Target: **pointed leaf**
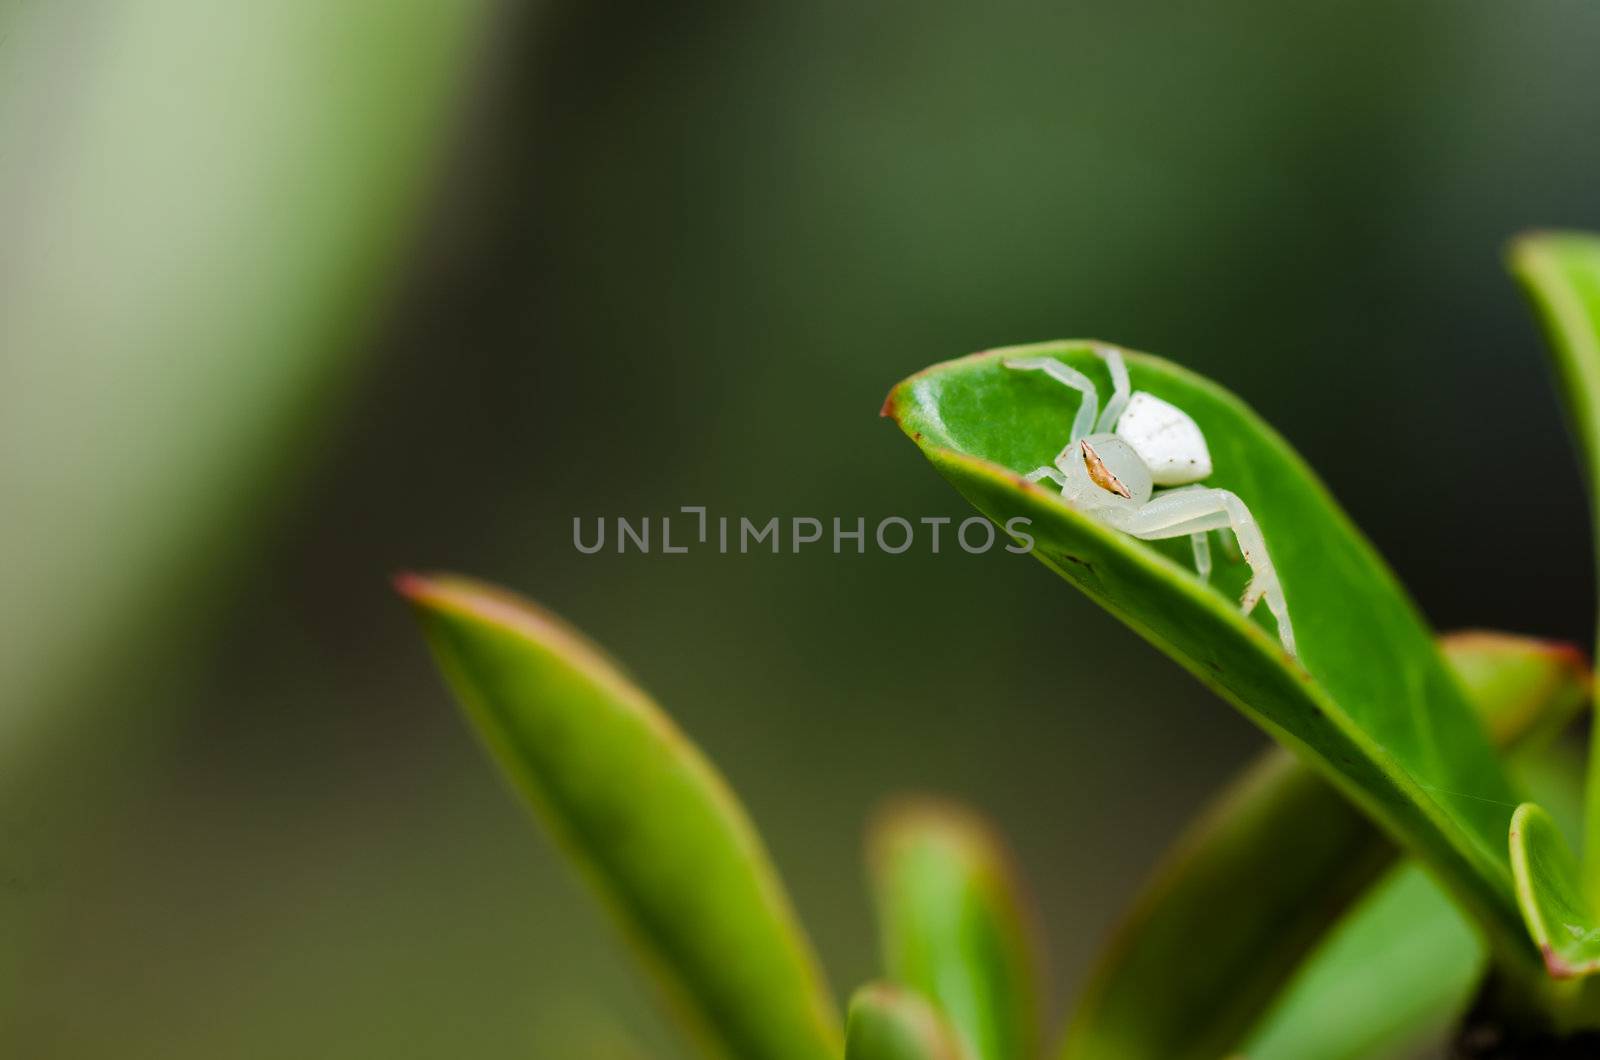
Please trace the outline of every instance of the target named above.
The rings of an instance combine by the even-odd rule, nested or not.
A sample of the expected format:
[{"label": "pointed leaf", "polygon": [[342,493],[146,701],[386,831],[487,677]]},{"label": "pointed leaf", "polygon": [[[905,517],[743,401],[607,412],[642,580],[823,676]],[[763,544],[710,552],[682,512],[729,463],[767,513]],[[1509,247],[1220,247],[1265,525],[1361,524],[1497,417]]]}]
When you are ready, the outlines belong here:
[{"label": "pointed leaf", "polygon": [[821,974],[757,834],[719,775],[653,702],[577,632],[525,601],[484,585],[458,578],[406,576],[398,584],[413,604],[444,673],[494,757],[589,878],[646,956],[702,1045],[714,1055],[747,1060],[831,1060],[839,1054],[841,1035]]},{"label": "pointed leaf", "polygon": [[1516,796],[1483,731],[1435,648],[1422,618],[1384,564],[1289,445],[1235,397],[1195,374],[1146,355],[1127,354],[1133,389],[1147,391],[1191,415],[1208,440],[1215,470],[1207,485],[1232,490],[1251,508],[1271,551],[1299,638],[1298,660],[1222,591],[1243,580],[1240,570],[1225,571],[1221,587],[1207,584],[1169,553],[1106,527],[1022,475],[1051,460],[1066,438],[1076,396],[1039,374],[1009,371],[1000,362],[1019,355],[1055,358],[1109,386],[1110,381],[1090,342],[1064,342],[994,351],[937,366],[899,384],[884,406],[931,461],[977,508],[998,523],[1027,518],[1035,556],[1163,650],[1323,773],[1435,871],[1512,962],[1535,963],[1517,915],[1504,834]]},{"label": "pointed leaf", "polygon": [[883,983],[874,983],[861,988],[851,1000],[845,1054],[846,1060],[968,1060],[944,1020],[932,1006],[913,991]]},{"label": "pointed leaf", "polygon": [[[1066,1058],[1146,1057],[1213,1059],[1233,1048],[1279,994],[1283,982],[1351,902],[1394,859],[1394,847],[1367,819],[1319,776],[1280,750],[1264,755],[1218,798],[1175,845],[1106,948],[1074,1015],[1063,1054]],[[1450,664],[1501,747],[1522,749],[1570,721],[1587,696],[1589,676],[1580,654],[1568,646],[1506,634],[1474,632],[1440,638]]]},{"label": "pointed leaf", "polygon": [[973,813],[955,805],[922,801],[902,804],[881,815],[870,832],[869,851],[886,967],[892,979],[927,996],[946,1017],[974,1060],[1032,1060],[1039,1047],[1038,966],[1033,931],[1009,855],[995,832]]},{"label": "pointed leaf", "polygon": [[[1533,303],[1549,341],[1568,414],[1587,470],[1597,562],[1600,566],[1600,236],[1572,231],[1527,234],[1512,245],[1511,266]],[[1594,729],[1591,749],[1582,871],[1583,887],[1589,903],[1600,908],[1600,727]]]}]

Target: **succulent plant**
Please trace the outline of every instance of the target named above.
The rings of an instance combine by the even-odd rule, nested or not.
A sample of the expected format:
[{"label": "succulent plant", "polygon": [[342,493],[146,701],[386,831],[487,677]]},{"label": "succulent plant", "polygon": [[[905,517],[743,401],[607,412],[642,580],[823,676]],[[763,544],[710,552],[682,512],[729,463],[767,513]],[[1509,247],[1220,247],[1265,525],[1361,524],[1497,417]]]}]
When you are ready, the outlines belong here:
[{"label": "succulent plant", "polygon": [[[1435,636],[1387,566],[1291,446],[1240,400],[1213,382],[1158,358],[1121,350],[1134,387],[1189,415],[1209,443],[1213,484],[1248,503],[1269,545],[1297,633],[1297,652],[1286,652],[1265,615],[1246,615],[1233,601],[1251,575],[1243,557],[1223,558],[1208,580],[1192,569],[1185,541],[1140,541],[1063,502],[1057,491],[1027,477],[1062,449],[1064,395],[1004,367],[1010,358],[1049,359],[1108,386],[1103,343],[1061,342],[986,352],[924,370],[894,387],[883,409],[977,510],[1003,528],[1027,519],[1033,555],[1199,678],[1279,743],[1200,814],[1131,906],[1083,990],[1060,1043],[1044,1033],[1037,933],[1017,868],[996,831],[971,809],[924,800],[895,802],[870,825],[869,860],[881,930],[884,979],[857,990],[845,1021],[754,826],[714,767],[603,651],[539,607],[481,583],[445,575],[400,578],[447,678],[494,757],[606,901],[706,1054],[750,1060],[992,1060],[1251,1057],[1256,1060],[1389,1056],[1454,1024],[1461,1056],[1589,1055],[1600,1015],[1600,768],[1591,760],[1586,780],[1551,740],[1590,700],[1590,672],[1578,649],[1498,632]],[[1546,327],[1595,497],[1600,495],[1600,238],[1538,233],[1516,243],[1511,261]],[[1485,491],[1490,518],[1519,519],[1514,489]]]}]

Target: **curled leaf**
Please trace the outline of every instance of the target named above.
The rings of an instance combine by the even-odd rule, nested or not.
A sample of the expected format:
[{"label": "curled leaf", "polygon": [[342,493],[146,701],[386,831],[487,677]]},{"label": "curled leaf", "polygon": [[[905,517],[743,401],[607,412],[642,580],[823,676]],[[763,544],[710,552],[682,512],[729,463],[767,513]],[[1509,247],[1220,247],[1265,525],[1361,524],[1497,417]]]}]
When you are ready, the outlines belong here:
[{"label": "curled leaf", "polygon": [[1209,585],[1192,570],[1182,541],[1150,544],[1114,530],[1023,476],[1052,460],[1065,441],[1077,397],[1041,374],[1009,371],[1003,361],[1052,359],[1110,389],[1111,380],[1092,342],[1060,342],[985,353],[935,366],[897,385],[884,408],[948,480],[996,524],[1023,519],[1036,557],[1168,654],[1320,772],[1430,868],[1477,920],[1507,960],[1537,967],[1517,912],[1504,836],[1516,795],[1486,735],[1446,667],[1422,618],[1382,561],[1288,444],[1239,400],[1210,381],[1156,358],[1124,351],[1133,390],[1149,393],[1186,413],[1203,432],[1215,470],[1205,484],[1232,491],[1249,508],[1268,544],[1298,637],[1298,658],[1289,655],[1259,617],[1245,617],[1231,595],[1248,575],[1240,563],[1218,570]]},{"label": "curled leaf", "polygon": [[1582,891],[1578,862],[1549,813],[1535,803],[1525,803],[1518,808],[1511,822],[1509,841],[1518,897],[1530,936],[1539,948],[1550,976],[1560,979],[1582,978],[1600,971],[1600,917]]}]

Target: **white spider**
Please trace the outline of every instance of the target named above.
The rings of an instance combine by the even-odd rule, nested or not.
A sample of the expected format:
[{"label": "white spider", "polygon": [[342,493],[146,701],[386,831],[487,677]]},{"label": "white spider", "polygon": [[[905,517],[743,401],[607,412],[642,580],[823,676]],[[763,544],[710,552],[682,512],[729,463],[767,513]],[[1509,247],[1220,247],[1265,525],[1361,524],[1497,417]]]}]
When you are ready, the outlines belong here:
[{"label": "white spider", "polygon": [[[1002,362],[1007,369],[1041,372],[1082,394],[1068,443],[1054,459],[1054,466],[1042,466],[1026,476],[1031,482],[1047,479],[1059,486],[1066,504],[1134,537],[1149,540],[1190,536],[1197,573],[1208,581],[1212,566],[1207,532],[1231,528],[1253,575],[1240,602],[1246,615],[1263,599],[1276,619],[1281,646],[1293,656],[1295,640],[1283,592],[1258,525],[1245,504],[1231,491],[1194,485],[1212,473],[1212,463],[1202,431],[1186,412],[1144,391],[1130,393],[1129,377],[1120,350],[1096,345],[1095,352],[1109,366],[1114,392],[1097,421],[1098,397],[1094,382],[1080,371],[1050,357],[1011,358]],[[1180,487],[1154,494],[1153,486]]]}]

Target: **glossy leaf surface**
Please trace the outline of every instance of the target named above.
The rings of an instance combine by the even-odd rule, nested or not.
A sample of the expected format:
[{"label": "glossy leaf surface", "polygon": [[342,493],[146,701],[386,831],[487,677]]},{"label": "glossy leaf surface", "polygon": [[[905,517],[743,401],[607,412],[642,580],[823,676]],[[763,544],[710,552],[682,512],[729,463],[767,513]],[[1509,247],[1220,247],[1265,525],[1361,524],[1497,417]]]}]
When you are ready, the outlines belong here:
[{"label": "glossy leaf surface", "polygon": [[1067,438],[1077,395],[1039,374],[1008,371],[1000,361],[1019,355],[1053,357],[1087,374],[1109,393],[1110,379],[1090,343],[1065,342],[992,351],[930,368],[895,387],[884,409],[967,499],[997,523],[1025,517],[1036,557],[1160,648],[1328,777],[1413,853],[1425,860],[1513,961],[1533,961],[1516,909],[1504,836],[1516,796],[1480,725],[1441,658],[1419,613],[1381,560],[1287,443],[1233,395],[1191,372],[1149,356],[1127,353],[1132,386],[1170,402],[1193,417],[1209,443],[1215,471],[1206,484],[1233,491],[1249,506],[1266,536],[1299,638],[1300,658],[1291,658],[1258,620],[1244,617],[1226,591],[1243,580],[1240,570],[1219,572],[1219,585],[1202,582],[1172,548],[1153,547],[1109,528],[1021,476],[1052,459]]},{"label": "glossy leaf surface", "polygon": [[588,877],[645,955],[699,1041],[713,1055],[749,1060],[835,1060],[841,1048],[840,1028],[819,970],[758,836],[719,775],[656,705],[577,632],[522,599],[464,579],[407,577],[399,585],[416,610],[443,672],[493,756]]},{"label": "glossy leaf surface", "polygon": [[880,815],[869,836],[869,854],[886,967],[892,979],[928,997],[943,1014],[973,1060],[1026,1060],[1037,1055],[1039,1039],[1037,959],[1033,934],[1007,851],[986,823],[961,807],[940,803],[904,803]]}]

